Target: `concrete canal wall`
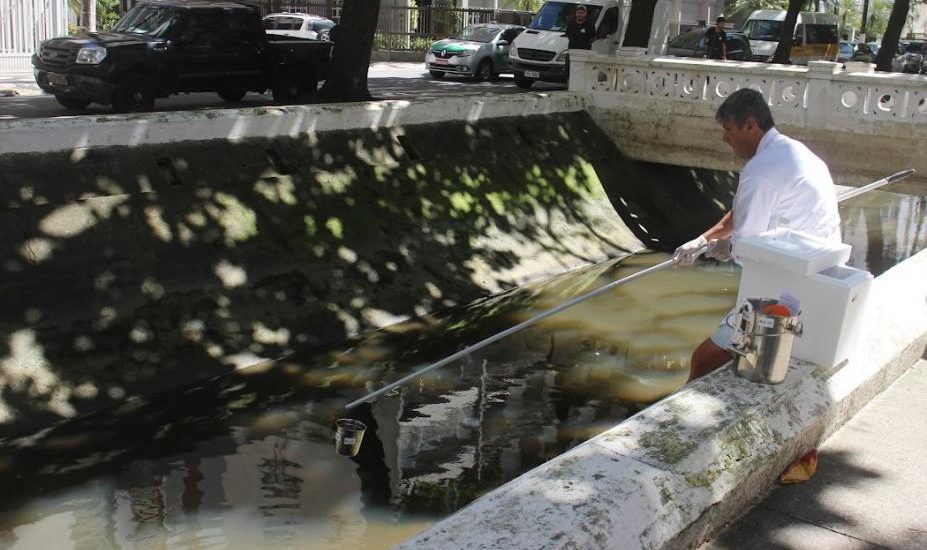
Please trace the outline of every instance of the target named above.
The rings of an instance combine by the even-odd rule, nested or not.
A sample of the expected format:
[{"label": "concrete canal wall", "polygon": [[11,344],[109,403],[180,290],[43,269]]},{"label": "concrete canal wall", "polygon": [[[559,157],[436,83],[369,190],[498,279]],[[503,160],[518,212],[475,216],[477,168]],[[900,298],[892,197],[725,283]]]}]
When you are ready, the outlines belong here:
[{"label": "concrete canal wall", "polygon": [[837,184],[861,185],[904,169],[914,168],[919,172],[894,191],[922,189],[927,183],[927,77],[909,74],[864,72],[843,70],[840,64],[820,61],[802,67],[743,62],[716,63],[708,60],[642,56],[637,48],[626,48],[619,57],[580,53],[572,57],[570,90],[585,97],[593,118],[628,156],[640,160],[721,170],[739,170],[739,164],[722,138],[713,114],[728,93],[745,86],[760,90],[769,100],[777,126],[788,135],[802,140],[829,164]]},{"label": "concrete canal wall", "polygon": [[[664,226],[662,219],[647,221],[654,205],[635,202],[629,175],[635,170],[572,98],[537,95],[495,104],[463,99],[417,104],[370,104],[243,111],[156,114],[133,117],[86,117],[0,124],[4,154],[0,155],[0,240],[2,244],[0,312],[0,437],[23,433],[64,418],[280,357],[297,349],[333,343],[366,330],[463,303],[525,283],[644,248],[655,243],[640,225]],[[604,190],[602,182],[625,180],[629,191],[617,203],[625,216],[635,211],[633,231],[621,221]]]}]

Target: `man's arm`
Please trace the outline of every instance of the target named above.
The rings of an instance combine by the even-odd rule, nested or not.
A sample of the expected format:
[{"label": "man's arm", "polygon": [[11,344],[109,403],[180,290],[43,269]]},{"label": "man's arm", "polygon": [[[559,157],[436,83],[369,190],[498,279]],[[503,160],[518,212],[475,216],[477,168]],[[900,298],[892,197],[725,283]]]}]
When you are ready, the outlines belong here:
[{"label": "man's arm", "polygon": [[732,211],[728,211],[717,223],[701,235],[708,241],[716,239],[725,239],[730,237],[733,232],[733,220]]}]

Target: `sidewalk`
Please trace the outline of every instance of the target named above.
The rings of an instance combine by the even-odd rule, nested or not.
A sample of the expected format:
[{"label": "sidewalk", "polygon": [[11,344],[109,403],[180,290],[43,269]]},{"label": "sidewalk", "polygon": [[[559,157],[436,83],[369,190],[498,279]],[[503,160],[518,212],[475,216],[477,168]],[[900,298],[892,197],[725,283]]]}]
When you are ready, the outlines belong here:
[{"label": "sidewalk", "polygon": [[40,95],[44,93],[36,84],[33,75],[31,72],[14,72],[0,73],[0,97],[23,96],[29,96]]},{"label": "sidewalk", "polygon": [[[31,70],[23,72],[0,72],[0,97],[25,96],[31,96],[40,95],[44,93],[36,84]],[[427,72],[424,67],[424,62],[411,63],[407,62],[372,62],[367,77],[372,79],[381,78],[422,78]]]},{"label": "sidewalk", "polygon": [[702,545],[699,550],[822,550],[889,549],[906,550],[927,548],[927,479],[924,468],[927,451],[927,361],[922,359],[832,436],[820,449],[817,473],[805,484],[776,487],[766,499],[712,540]]}]

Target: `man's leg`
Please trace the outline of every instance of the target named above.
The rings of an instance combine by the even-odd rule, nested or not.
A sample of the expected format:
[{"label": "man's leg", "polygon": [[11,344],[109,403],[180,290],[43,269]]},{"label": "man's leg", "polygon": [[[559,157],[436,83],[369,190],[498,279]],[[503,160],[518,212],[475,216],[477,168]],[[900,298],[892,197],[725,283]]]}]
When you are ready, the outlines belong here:
[{"label": "man's leg", "polygon": [[695,350],[692,355],[690,365],[690,375],[688,381],[691,381],[707,374],[721,367],[733,358],[731,352],[719,346],[709,338],[703,341]]}]

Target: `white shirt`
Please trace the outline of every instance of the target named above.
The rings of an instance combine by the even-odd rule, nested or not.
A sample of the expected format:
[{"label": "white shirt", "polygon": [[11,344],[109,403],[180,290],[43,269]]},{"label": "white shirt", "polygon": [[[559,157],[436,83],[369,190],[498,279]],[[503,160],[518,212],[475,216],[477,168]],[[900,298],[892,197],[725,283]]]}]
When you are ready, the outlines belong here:
[{"label": "white shirt", "polygon": [[779,227],[791,228],[834,242],[841,242],[839,214],[837,208],[836,191],[826,164],[803,144],[780,133],[774,128],[770,128],[761,139],[755,155],[746,164],[740,176],[738,187],[733,200],[733,228],[732,243],[736,245],[738,239]]}]

